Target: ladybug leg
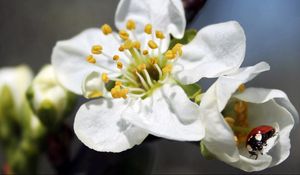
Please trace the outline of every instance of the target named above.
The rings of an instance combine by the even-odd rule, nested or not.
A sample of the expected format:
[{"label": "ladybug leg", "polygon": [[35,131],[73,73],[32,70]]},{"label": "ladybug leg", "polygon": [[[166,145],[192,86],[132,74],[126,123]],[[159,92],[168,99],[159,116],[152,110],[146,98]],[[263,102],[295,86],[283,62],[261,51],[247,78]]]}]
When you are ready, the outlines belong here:
[{"label": "ladybug leg", "polygon": [[250,157],[255,156],[255,160],[257,160],[258,156],[258,154],[254,151],[248,151],[250,155],[249,157],[252,158]]}]

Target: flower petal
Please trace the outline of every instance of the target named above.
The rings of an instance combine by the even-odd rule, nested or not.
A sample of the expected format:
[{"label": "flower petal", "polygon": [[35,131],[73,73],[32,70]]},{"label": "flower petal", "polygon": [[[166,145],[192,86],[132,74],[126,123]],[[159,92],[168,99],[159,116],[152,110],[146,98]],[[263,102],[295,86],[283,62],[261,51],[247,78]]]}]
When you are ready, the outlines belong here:
[{"label": "flower petal", "polygon": [[127,101],[120,99],[109,99],[101,98],[103,99],[93,100],[81,106],[79,110],[76,115],[74,123],[74,129],[76,134],[81,141],[88,147],[97,151],[112,152],[121,152],[141,143],[145,139],[148,134],[144,130],[134,126],[123,119],[121,119],[121,114],[127,106]]},{"label": "flower petal", "polygon": [[203,142],[208,150],[220,159],[226,162],[233,162],[238,160],[239,158],[239,154],[234,137],[233,133],[231,129],[225,122],[222,115],[215,106],[208,110],[204,108],[201,108],[203,112],[203,117],[202,119],[205,126],[207,126],[205,129],[205,138],[200,142]]},{"label": "flower petal", "polygon": [[151,96],[145,99],[141,99],[132,104],[126,109],[122,115],[122,117],[135,125],[145,129],[150,133],[157,136],[162,137],[169,139],[179,140],[186,141],[197,141],[203,138],[204,134],[204,130],[201,120],[200,122],[201,115],[199,107],[194,103],[190,101],[182,89],[176,85],[172,85],[166,84],[159,89],[155,90]]},{"label": "flower petal", "polygon": [[230,98],[231,98],[232,95],[240,85],[247,82],[251,80],[255,77],[260,73],[269,70],[270,68],[268,64],[264,62],[261,62],[253,66],[242,68],[241,68],[237,71],[229,75],[219,77],[215,83],[209,88],[203,97],[201,103],[202,106],[209,106],[213,105],[217,103],[219,111],[222,111]]},{"label": "flower petal", "polygon": [[187,45],[183,46],[183,53],[182,57],[178,59],[174,67],[173,71],[179,81],[185,84],[189,84],[194,83],[204,77],[210,78],[217,77],[224,74],[227,74],[238,69],[240,66],[245,56],[246,40],[244,32],[242,28],[238,23],[234,21],[229,22],[216,24],[208,26],[199,31],[193,40]]},{"label": "flower petal", "polygon": [[269,167],[272,160],[272,157],[268,155],[264,154],[266,155],[260,156],[259,156],[257,160],[251,159],[245,156],[241,155],[239,161],[231,163],[228,163],[231,165],[235,167],[243,170],[249,172],[256,171],[260,171]]},{"label": "flower petal", "polygon": [[118,48],[120,44],[115,38],[112,34],[105,36],[99,29],[93,28],[84,31],[78,35],[70,39],[71,40],[59,41],[53,49],[52,58],[52,64],[56,72],[57,77],[61,84],[74,93],[81,94],[81,86],[82,82],[86,76],[90,73],[94,71],[99,72],[105,72],[116,73],[119,71],[116,66],[112,60],[113,55],[109,55],[110,59],[102,54],[100,55],[94,55],[97,62],[96,64],[91,64],[86,61],[86,57],[91,54],[91,49],[93,45],[100,44],[103,48],[104,52],[110,54],[119,54],[121,58],[126,57],[120,52],[118,52]]},{"label": "flower petal", "polygon": [[180,0],[163,0],[165,1],[157,0],[121,0],[117,8],[115,18],[115,22],[118,29],[122,29],[126,27],[126,22],[129,20],[135,20],[137,27],[136,31],[138,35],[143,33],[144,27],[146,24],[151,23],[154,29],[163,31],[166,35],[171,33],[174,37],[179,38],[183,37],[184,32],[186,24],[185,16],[183,6]]}]

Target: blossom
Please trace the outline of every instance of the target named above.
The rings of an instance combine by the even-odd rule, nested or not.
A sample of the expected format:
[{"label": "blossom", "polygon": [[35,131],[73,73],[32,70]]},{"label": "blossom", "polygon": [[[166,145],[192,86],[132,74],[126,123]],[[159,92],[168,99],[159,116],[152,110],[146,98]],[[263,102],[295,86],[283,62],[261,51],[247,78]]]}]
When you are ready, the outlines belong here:
[{"label": "blossom", "polygon": [[[269,64],[262,62],[253,66],[239,69],[238,71],[230,74],[221,76],[217,80],[208,90],[203,97],[200,106],[203,110],[203,120],[206,127],[206,134],[201,143],[209,152],[219,159],[233,166],[241,169],[245,171],[259,171],[279,164],[288,157],[290,150],[290,143],[289,134],[295,123],[298,122],[298,114],[293,106],[284,92],[274,89],[252,88],[246,88],[243,84],[248,82],[261,72],[269,70]],[[251,155],[249,151],[253,151],[251,147],[246,148],[247,137],[251,129],[262,126],[271,126],[277,131],[266,143],[261,151],[256,154]],[[258,140],[260,140],[261,135],[258,135]]]},{"label": "blossom", "polygon": [[208,26],[199,31],[191,42],[185,46],[179,43],[170,48],[171,35],[175,38],[183,37],[186,25],[183,7],[180,0],[147,0],[143,1],[137,0],[121,0],[116,10],[115,22],[119,32],[115,33],[108,24],[104,24],[100,30],[95,28],[88,29],[71,39],[58,42],[53,50],[52,59],[52,64],[56,72],[58,79],[63,86],[77,94],[81,94],[92,100],[81,106],[76,115],[74,125],[75,132],[80,140],[89,147],[98,151],[120,152],[141,143],[149,133],[163,138],[185,141],[193,141],[200,140],[204,135],[204,129],[199,116],[200,110],[198,106],[189,99],[182,87],[187,84],[195,83],[203,77],[212,78],[237,70],[244,59],[245,49],[245,38],[243,30],[237,22],[233,21]]},{"label": "blossom", "polygon": [[0,105],[0,138],[7,142],[12,141],[13,144],[20,140],[13,140],[19,138],[14,135],[19,134],[14,131],[16,124],[20,127],[25,130],[26,128],[26,132],[22,132],[22,136],[25,136],[29,138],[35,138],[40,139],[44,132],[44,128],[41,124],[37,117],[32,112],[27,102],[26,97],[26,91],[30,84],[33,78],[33,74],[30,68],[24,65],[13,67],[5,67],[0,69],[0,94],[1,98]]},{"label": "blossom", "polygon": [[55,76],[53,68],[51,65],[45,65],[33,80],[27,92],[27,96],[32,109],[37,115],[43,123],[48,127],[54,127],[58,124],[65,118],[72,108],[75,100],[75,95],[68,91],[60,85]]}]

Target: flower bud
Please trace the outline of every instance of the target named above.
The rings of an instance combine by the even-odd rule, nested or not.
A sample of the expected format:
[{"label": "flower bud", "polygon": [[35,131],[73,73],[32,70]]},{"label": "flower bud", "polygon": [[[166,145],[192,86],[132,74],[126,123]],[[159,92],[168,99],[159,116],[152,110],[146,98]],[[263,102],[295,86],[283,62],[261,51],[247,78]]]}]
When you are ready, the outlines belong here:
[{"label": "flower bud", "polygon": [[56,126],[60,122],[62,121],[71,110],[74,104],[75,100],[75,95],[68,91],[60,85],[56,79],[52,66],[46,65],[38,74],[34,79],[30,87],[27,92],[27,97],[32,108],[32,109],[40,119],[43,124],[51,128]]}]

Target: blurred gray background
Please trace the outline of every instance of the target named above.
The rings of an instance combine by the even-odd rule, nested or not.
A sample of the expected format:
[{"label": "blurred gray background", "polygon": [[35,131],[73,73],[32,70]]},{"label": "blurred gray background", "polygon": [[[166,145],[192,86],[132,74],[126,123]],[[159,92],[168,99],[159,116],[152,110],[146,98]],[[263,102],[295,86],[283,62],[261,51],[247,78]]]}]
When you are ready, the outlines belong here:
[{"label": "blurred gray background", "polygon": [[[249,66],[265,60],[271,65],[271,71],[261,75],[250,83],[251,86],[281,89],[286,92],[297,109],[300,109],[300,34],[300,0],[253,0],[249,1],[235,0],[208,0],[205,5],[188,27],[199,29],[207,25],[230,20],[237,20],[243,27],[247,37],[247,53],[243,66]],[[105,22],[113,25],[114,14],[118,0],[53,0],[49,1],[33,0],[0,0],[0,67],[22,64],[29,64],[36,73],[42,65],[50,62],[51,51],[57,40],[67,39],[90,27],[98,27]],[[159,140],[143,144],[121,155],[126,155],[128,159],[150,152],[147,173],[152,174],[226,174],[233,173],[237,174],[244,173],[217,160],[205,160],[201,156],[198,148],[195,144],[163,140]],[[300,152],[299,147],[300,143],[299,126],[291,134],[292,147],[290,156],[285,162],[273,168],[265,170],[259,173],[282,174],[300,174]],[[101,157],[98,162],[93,162],[83,158],[81,166],[92,167],[87,164],[103,164],[112,158],[119,159],[117,154],[102,154],[89,150],[84,152],[90,155],[89,158],[94,156]],[[39,173],[52,173],[51,167],[42,163]],[[84,168],[78,168],[75,172],[84,174]],[[208,87],[208,81],[203,81],[204,87]],[[0,153],[0,163],[3,164],[3,157]],[[75,141],[78,147],[79,142]]]}]

